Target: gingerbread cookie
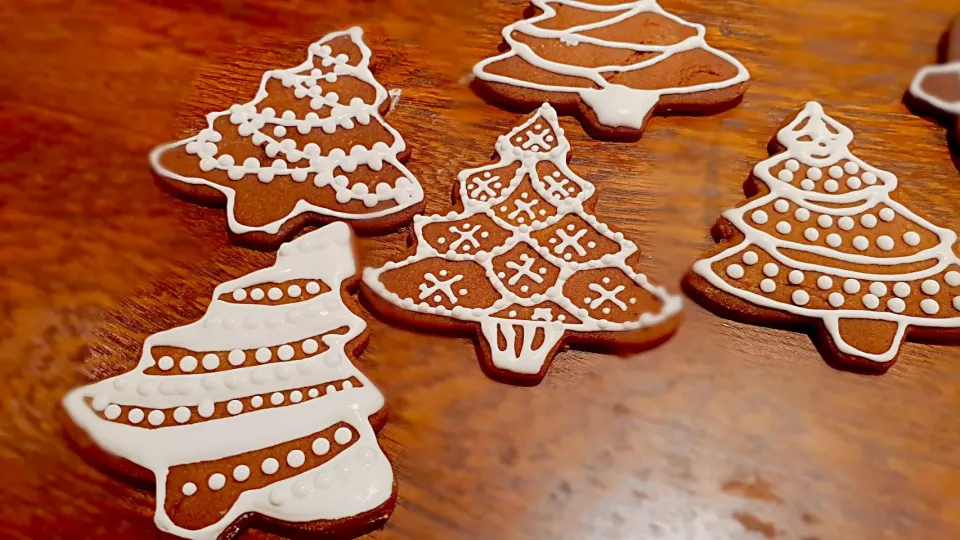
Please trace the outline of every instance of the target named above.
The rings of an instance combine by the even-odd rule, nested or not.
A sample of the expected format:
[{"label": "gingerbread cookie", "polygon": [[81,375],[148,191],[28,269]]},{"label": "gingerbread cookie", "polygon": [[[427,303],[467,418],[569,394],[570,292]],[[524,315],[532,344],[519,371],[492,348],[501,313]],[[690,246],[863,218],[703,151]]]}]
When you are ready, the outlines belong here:
[{"label": "gingerbread cookie", "polygon": [[960,262],[955,251],[957,234],[928,222],[894,199],[899,184],[896,176],[865,163],[849,151],[854,139],[852,131],[825,114],[820,104],[811,102],[771,142],[771,158],[755,166],[747,194],[755,196],[739,207],[725,212],[713,231],[719,245],[695,264],[685,283],[690,294],[725,316],[757,324],[818,328],[822,353],[832,365],[883,373],[896,362],[902,343],[907,339],[960,342]]},{"label": "gingerbread cookie", "polygon": [[276,530],[356,535],[382,524],[395,507],[396,489],[392,468],[378,445],[375,433],[385,421],[383,394],[351,363],[365,342],[365,322],[353,312],[359,308],[345,290],[356,283],[349,226],[337,222],[282,246],[275,266],[218,286],[206,314],[197,322],[151,336],[145,341],[138,365],[127,373],[71,391],[62,402],[73,424],[69,430],[84,453],[125,474],[156,483],[156,526],[165,533],[188,539],[229,539],[247,525]]},{"label": "gingerbread cookie", "polygon": [[920,112],[928,113],[943,119],[948,126],[955,141],[960,137],[960,122],[957,118],[960,114],[960,18],[956,18],[941,43],[940,58],[943,63],[924,67],[918,72],[911,84],[909,92],[910,105],[919,105]]},{"label": "gingerbread cookie", "polygon": [[480,62],[474,69],[476,91],[484,98],[510,107],[530,110],[548,101],[564,114],[576,115],[589,133],[598,138],[633,140],[640,138],[648,118],[653,114],[691,113],[698,114],[716,112],[737,105],[746,91],[749,74],[746,68],[732,56],[706,45],[704,26],[689,23],[663,10],[655,0],[616,1],[604,0],[532,0],[525,19],[503,28],[502,54]]},{"label": "gingerbread cookie", "polygon": [[174,190],[202,203],[226,204],[229,231],[254,245],[270,249],[308,224],[318,224],[347,219],[358,232],[377,232],[403,225],[423,209],[423,192],[416,178],[403,165],[411,156],[401,135],[381,118],[392,106],[388,92],[377,82],[370,69],[371,52],[362,39],[361,28],[330,34],[309,47],[308,60],[295,68],[266,71],[254,101],[207,115],[208,127],[195,136],[157,148],[149,156],[154,169]]},{"label": "gingerbread cookie", "polygon": [[363,272],[362,295],[376,311],[398,322],[436,331],[457,330],[476,334],[483,364],[490,376],[521,384],[535,384],[542,380],[553,358],[565,344],[605,345],[618,351],[631,351],[650,347],[668,339],[679,325],[681,301],[634,268],[639,259],[637,246],[594,217],[595,187],[568,169],[570,145],[558,124],[555,110],[548,104],[497,143],[498,162],[461,172],[454,188],[455,208],[443,215],[417,216],[414,220],[414,249],[407,259]]}]

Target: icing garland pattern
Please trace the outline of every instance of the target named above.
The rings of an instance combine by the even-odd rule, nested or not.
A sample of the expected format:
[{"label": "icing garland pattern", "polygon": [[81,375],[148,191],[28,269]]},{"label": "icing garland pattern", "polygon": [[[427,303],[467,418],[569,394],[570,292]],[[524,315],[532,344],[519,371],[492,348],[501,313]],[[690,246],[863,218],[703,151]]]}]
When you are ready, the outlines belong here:
[{"label": "icing garland pattern", "polygon": [[[138,366],[130,372],[71,391],[62,402],[69,416],[102,450],[150,470],[156,476],[156,524],[163,532],[190,539],[216,539],[240,517],[252,512],[287,522],[301,523],[343,519],[386,506],[392,496],[394,479],[391,466],[378,445],[369,417],[384,407],[383,395],[348,359],[355,347],[349,344],[364,332],[366,323],[346,307],[340,291],[344,281],[355,275],[349,226],[335,223],[282,246],[275,266],[218,286],[205,316],[195,323],[156,334],[146,340]],[[284,296],[298,298],[293,304],[273,293],[267,303],[244,304],[234,301],[237,297],[289,282]],[[327,292],[313,296],[301,294],[299,282],[306,282],[306,290],[320,291],[320,283]]]},{"label": "icing garland pattern", "polygon": [[[647,119],[664,97],[704,93],[741,85],[750,79],[748,70],[732,56],[709,46],[705,40],[705,27],[689,23],[661,8],[656,0],[638,0],[606,5],[580,0],[530,0],[541,13],[531,18],[506,26],[501,33],[510,50],[478,63],[473,72],[478,79],[553,94],[576,94],[595,115],[601,124],[613,128],[642,129]],[[708,59],[696,58],[696,62],[720,62],[723,67],[704,70],[688,80],[677,79],[675,87],[659,79],[645,80],[643,72],[671,64],[669,69],[679,71],[680,64],[672,64],[679,56],[699,50]],[[677,35],[666,32],[649,36],[642,34],[646,27],[635,29],[629,26],[633,21],[653,25],[652,21],[674,28]],[[571,59],[569,51],[588,47],[590,55],[583,59]],[[682,103],[672,101],[667,107],[682,111]],[[523,74],[522,69],[532,67],[535,71]],[[637,42],[622,40],[625,36]]]},{"label": "icing garland pattern", "polygon": [[741,207],[726,211],[722,217],[737,230],[729,233],[715,255],[697,262],[692,269],[713,287],[750,304],[809,320],[821,321],[841,361],[884,371],[894,362],[909,329],[918,327],[960,337],[960,261],[954,251],[957,233],[933,225],[890,197],[899,185],[894,174],[870,166],[851,153],[852,131],[825,114],[820,104],[812,102],[776,137],[784,151],[755,166],[753,175],[761,184],[761,194]]},{"label": "icing garland pattern", "polygon": [[[296,67],[265,72],[254,101],[207,115],[208,127],[193,137],[155,148],[150,155],[151,164],[158,175],[187,184],[214,188],[226,197],[229,227],[236,235],[254,232],[278,234],[285,223],[304,214],[317,214],[329,220],[377,220],[422,204],[424,194],[417,180],[402,163],[409,154],[402,136],[380,116],[394,101],[370,70],[371,51],[363,41],[360,27],[330,34],[310,46],[307,61]],[[241,217],[244,208],[251,216]]]},{"label": "icing garland pattern", "polygon": [[960,61],[953,61],[943,64],[929,65],[920,69],[911,83],[910,92],[914,97],[918,98],[942,111],[960,117]]},{"label": "icing garland pattern", "polygon": [[665,339],[672,333],[683,302],[628,265],[628,260],[638,255],[637,246],[587,212],[594,200],[595,187],[572,172],[566,164],[570,147],[553,108],[545,103],[537,113],[497,142],[498,163],[460,172],[458,195],[463,208],[445,214],[415,217],[416,252],[405,260],[363,272],[363,294],[415,315],[443,316],[474,325],[487,346],[494,372],[540,380],[566,336],[602,333],[606,342],[629,342],[628,333],[639,332]]}]

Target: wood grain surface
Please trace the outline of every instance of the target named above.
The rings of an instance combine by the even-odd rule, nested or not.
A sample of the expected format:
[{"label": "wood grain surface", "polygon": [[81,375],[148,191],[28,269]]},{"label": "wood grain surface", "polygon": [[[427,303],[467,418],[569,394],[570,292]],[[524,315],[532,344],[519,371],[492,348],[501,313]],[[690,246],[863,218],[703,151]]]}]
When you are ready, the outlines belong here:
[{"label": "wood grain surface", "polygon": [[[93,468],[72,452],[63,437],[57,402],[68,388],[131,368],[147,335],[200,317],[214,285],[271,263],[273,256],[230,245],[222,210],[193,206],[161,191],[146,162],[150,147],[199,129],[204,113],[252,98],[262,70],[299,63],[310,41],[355,24],[364,26],[382,84],[404,92],[390,119],[414,150],[409,166],[426,188],[428,212],[445,209],[457,171],[487,161],[497,137],[517,122],[518,115],[487,106],[466,88],[471,65],[496,50],[501,28],[521,15],[525,0],[246,1],[242,0],[0,1],[0,418],[0,538],[152,538],[154,495]],[[417,335],[371,319],[372,340],[359,365],[386,394],[391,416],[380,438],[401,483],[398,509],[377,539],[960,539],[960,348],[906,344],[900,362],[884,377],[836,372],[822,361],[808,336],[726,322],[688,301],[684,326],[668,344],[630,359],[580,352],[562,353],[540,387],[519,388],[493,382],[481,374],[470,340]],[[960,177],[951,160],[942,127],[908,113],[900,98],[917,68],[935,60],[936,41],[957,7],[941,0],[663,0],[664,8],[708,27],[708,41],[744,61],[755,79],[741,106],[716,116],[654,118],[640,143],[595,142],[572,120],[564,121],[575,152],[572,167],[599,188],[598,217],[636,240],[655,278],[678,289],[681,275],[712,242],[708,232],[720,212],[743,199],[742,184],[786,114],[812,98],[857,132],[858,156],[901,177],[903,202],[946,228],[960,229]],[[364,265],[379,265],[403,251],[406,232],[362,239]]]}]

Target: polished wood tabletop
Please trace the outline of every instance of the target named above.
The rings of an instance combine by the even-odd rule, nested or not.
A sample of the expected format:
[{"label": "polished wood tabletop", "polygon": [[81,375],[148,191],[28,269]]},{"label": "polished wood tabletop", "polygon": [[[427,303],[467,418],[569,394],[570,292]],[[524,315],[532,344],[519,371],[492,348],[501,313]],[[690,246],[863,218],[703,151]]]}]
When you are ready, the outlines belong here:
[{"label": "polished wood tabletop", "polygon": [[[521,117],[485,104],[468,89],[471,65],[495,52],[503,26],[521,17],[526,0],[249,1],[245,0],[14,0],[0,3],[0,380],[0,538],[152,538],[154,494],[90,466],[65,441],[58,401],[69,388],[132,368],[147,335],[200,318],[215,285],[272,263],[274,255],[230,245],[223,210],[196,206],[162,191],[147,163],[152,146],[193,133],[204,124],[203,114],[251,99],[263,70],[301,63],[308,44],[333,31],[360,24],[372,49],[379,82],[403,92],[389,119],[414,151],[409,167],[425,187],[429,212],[446,211],[458,170],[487,163],[497,139]],[[386,394],[390,417],[379,438],[397,473],[400,503],[378,539],[960,539],[960,348],[906,343],[900,362],[882,377],[836,371],[824,363],[808,335],[724,321],[688,300],[681,331],[662,347],[628,358],[585,352],[562,352],[541,385],[525,389],[494,382],[482,374],[470,339],[423,335],[385,324],[364,313],[373,335],[359,366]],[[957,7],[941,0],[662,0],[665,9],[706,26],[709,43],[738,57],[752,72],[753,82],[741,106],[714,116],[653,118],[639,143],[612,143],[589,139],[574,119],[563,120],[574,150],[572,169],[598,187],[597,217],[636,241],[651,275],[677,292],[682,274],[712,242],[708,231],[721,212],[744,199],[742,185],[784,117],[810,99],[819,100],[831,115],[855,130],[859,157],[901,178],[901,202],[940,225],[960,231],[960,181],[942,127],[910,113],[901,100],[916,69],[935,60],[937,40]],[[363,266],[378,266],[405,250],[407,231],[360,240]]]}]

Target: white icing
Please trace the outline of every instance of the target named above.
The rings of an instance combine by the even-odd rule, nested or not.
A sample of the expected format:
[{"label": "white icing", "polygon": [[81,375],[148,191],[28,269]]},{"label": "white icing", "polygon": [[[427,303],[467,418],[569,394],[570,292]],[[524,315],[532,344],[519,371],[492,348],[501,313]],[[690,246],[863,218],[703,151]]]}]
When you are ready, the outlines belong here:
[{"label": "white icing", "polygon": [[[157,174],[184,183],[211,187],[226,195],[229,229],[238,234],[253,232],[278,233],[284,223],[304,213],[314,213],[333,218],[356,220],[376,219],[399,212],[421,202],[424,196],[420,184],[398,158],[407,148],[401,135],[380,116],[379,109],[389,95],[370,70],[371,51],[363,41],[363,31],[355,26],[347,31],[331,33],[309,47],[307,61],[296,67],[265,72],[256,97],[251,102],[207,115],[207,127],[194,137],[160,146],[151,152],[150,161]],[[371,208],[384,201],[396,202],[395,206],[369,213],[357,213],[333,207],[319,207],[300,199],[287,216],[266,225],[254,226],[239,222],[234,212],[236,192],[233,188],[198,177],[185,177],[161,166],[161,157],[165,152],[181,147],[200,158],[200,169],[226,171],[231,179],[240,180],[245,174],[257,176],[261,182],[284,181],[304,182],[310,177],[318,188],[329,186],[336,191],[336,199],[342,205],[358,199]],[[285,132],[294,129],[304,135],[317,128],[329,133],[371,123],[379,123],[392,137],[393,143],[377,142],[372,149],[356,145],[347,152],[337,148],[330,152],[312,143],[298,149],[292,139],[277,140],[278,126]],[[262,164],[252,157],[238,165],[230,154],[218,154],[216,143],[223,138],[214,128],[214,121],[228,115],[232,124],[240,126],[240,135],[249,136],[254,144],[267,143],[266,151],[284,157],[269,164]],[[332,107],[331,117],[321,119],[313,112],[300,119],[290,110],[278,116],[272,108],[259,109],[257,105],[268,96],[267,83],[272,79],[282,80],[285,87],[292,88],[299,99],[309,100],[313,109]],[[344,105],[332,91],[324,97],[316,96],[325,81],[339,76],[351,76],[374,87],[377,94],[374,103],[367,104],[357,97]],[[338,167],[348,174],[363,164],[378,172],[384,162],[396,167],[402,175],[392,186],[382,182],[372,193],[364,184],[349,185],[348,176],[333,176]],[[363,56],[357,66],[349,65],[344,55],[334,58],[325,43],[346,35],[359,50]],[[262,299],[264,292],[258,289],[249,293],[254,300]],[[314,66],[317,58],[330,70],[325,73]]]},{"label": "white icing", "polygon": [[[706,29],[701,25],[689,23],[662,9],[655,0],[635,0],[616,5],[597,5],[574,0],[530,0],[543,13],[531,18],[504,27],[502,35],[510,50],[476,64],[473,71],[477,79],[547,92],[578,94],[595,113],[601,124],[612,127],[642,128],[647,118],[664,95],[697,93],[723,89],[743,83],[749,79],[749,72],[738,60],[726,53],[709,46],[705,40]],[[705,50],[727,61],[737,69],[737,75],[726,80],[684,87],[669,87],[654,89],[637,89],[609,82],[609,78],[617,74],[649,68],[679,53],[697,49]],[[515,34],[522,34],[544,39],[554,39],[570,45],[586,43],[609,48],[634,51],[638,53],[653,53],[654,57],[623,66],[611,65],[591,68],[559,63],[544,59],[532,48],[518,40]],[[682,25],[695,29],[697,34],[671,45],[651,45],[606,40],[590,36],[591,31],[607,27],[638,15],[653,12]],[[486,69],[491,64],[517,56],[537,68],[557,74],[588,79],[596,88],[590,88],[538,83],[492,73]],[[561,4],[577,9],[610,14],[606,20],[557,30],[550,30],[538,27],[538,23],[551,19],[558,14],[553,4]]]},{"label": "white icing", "polygon": [[[62,401],[69,416],[104,450],[154,472],[157,484],[156,525],[163,531],[183,538],[213,540],[241,515],[254,512],[288,522],[345,519],[384,504],[391,496],[394,474],[378,445],[368,417],[383,408],[383,397],[365,375],[346,359],[343,346],[363,332],[366,323],[344,305],[340,292],[342,283],[356,273],[348,225],[336,222],[281,247],[276,265],[217,287],[207,313],[195,323],[156,334],[146,339],[140,361],[134,371],[71,391]],[[341,422],[349,423],[361,439],[324,465],[258,489],[244,491],[218,522],[199,530],[184,529],[173,522],[165,510],[167,472],[173,466],[220,460],[305,437]],[[155,364],[150,350],[161,345],[199,351],[233,351],[277,346],[282,343],[298,342],[343,327],[349,328],[347,334],[327,334],[322,339],[329,348],[318,356],[292,361],[311,368],[292,378],[263,377],[261,385],[254,384],[255,375],[272,373],[274,365],[254,365],[222,372],[179,375],[148,375],[144,372]],[[328,283],[332,291],[291,305],[272,306],[239,304],[222,300],[236,290],[264,283],[279,283],[296,279],[312,279]],[[154,409],[146,416],[151,426],[159,426],[166,419],[163,410],[175,409],[174,418],[179,422],[194,406],[202,418],[212,417],[215,403],[227,408],[233,416],[148,429],[102,418],[84,401],[94,397],[108,407],[137,406],[129,415],[143,419],[143,409]],[[363,383],[329,395],[275,408],[258,409],[264,404],[259,394],[320,385],[353,377]],[[230,482],[247,480],[252,466],[272,475],[282,466],[275,458],[213,473],[209,478],[194,478],[182,490],[196,492],[197,484],[219,490]],[[274,489],[289,490],[299,481],[327,471],[343,471],[335,488],[276,504],[271,495]],[[296,309],[314,314],[270,328],[245,329],[234,325],[228,328],[221,321],[276,315],[279,321],[286,321],[285,313]],[[168,383],[172,393],[140,393],[145,383]],[[209,385],[199,382],[216,379],[228,382],[242,373],[236,384]],[[279,456],[295,465],[299,456]],[[369,464],[360,463],[361,449]]]},{"label": "white icing", "polygon": [[955,76],[960,77],[960,62],[954,61],[943,64],[926,66],[920,69],[913,80],[910,87],[910,93],[914,96],[942,110],[942,111],[956,115],[960,115],[960,101],[949,101],[925,91],[922,85],[925,78],[930,75],[947,73]]},{"label": "white icing", "polygon": [[[445,215],[417,216],[414,220],[414,231],[418,239],[416,254],[403,261],[364,271],[363,282],[384,299],[405,310],[479,323],[482,336],[490,346],[493,363],[497,368],[523,374],[538,374],[551,352],[566,332],[629,331],[656,326],[680,312],[682,300],[662,287],[650,283],[645,275],[636,272],[625,261],[637,251],[637,246],[586,212],[583,204],[595,194],[595,187],[572,172],[566,164],[570,146],[551,106],[545,103],[536,114],[497,142],[498,163],[484,167],[462,171],[459,176],[459,193],[465,207],[463,213],[451,212]],[[486,309],[446,308],[439,304],[448,301],[456,306],[459,297],[453,282],[458,276],[442,271],[437,275],[425,273],[418,298],[402,298],[383,284],[380,278],[385,272],[435,258],[451,261],[474,261],[483,267],[500,300]],[[621,323],[593,318],[578,302],[584,302],[591,309],[627,310],[626,298],[621,297],[622,287],[612,288],[603,283],[589,284],[594,296],[588,299],[568,299],[563,294],[563,286],[578,270],[616,268],[662,303],[660,312],[642,314],[637,320]],[[440,251],[424,239],[424,228],[430,224],[462,221],[471,217],[486,215],[510,235],[510,239],[488,252]],[[561,271],[554,285],[542,295],[519,295],[509,289],[508,282],[528,264],[526,260],[516,261],[510,273],[494,271],[493,259],[521,243],[525,243]],[[619,251],[581,264],[571,260],[574,252],[582,257],[589,254],[578,242],[588,231],[571,225],[558,231],[555,243],[545,247],[538,244],[531,234],[550,227],[568,216],[578,216],[595,232],[617,244]],[[515,225],[502,219],[497,213],[511,197],[524,179],[529,179],[538,198],[555,209],[556,214],[529,224]],[[510,305],[534,307],[552,301],[576,316],[583,322],[531,320],[493,317]],[[484,173],[519,165],[516,177],[494,198],[472,198],[474,178],[484,177]],[[547,121],[557,137],[549,150],[536,152],[515,146],[527,138],[521,136],[539,123]],[[537,171],[537,164],[544,161],[552,163],[562,176],[578,188],[576,196],[558,192],[553,195]],[[543,342],[535,349],[531,344],[538,329],[543,331]],[[517,354],[514,344],[522,332],[521,353]],[[509,346],[502,350],[497,334],[504,336]]]},{"label": "white icing", "polygon": [[[723,214],[745,237],[744,241],[694,265],[694,271],[725,292],[760,306],[822,321],[840,352],[878,363],[890,362],[896,357],[908,325],[938,328],[960,328],[960,317],[940,315],[942,308],[936,300],[928,298],[920,302],[920,308],[927,316],[905,315],[907,302],[886,302],[887,310],[876,311],[892,286],[897,300],[911,295],[910,282],[915,283],[913,294],[928,280],[934,280],[925,288],[933,292],[936,277],[941,275],[949,286],[960,286],[960,274],[953,270],[960,262],[952,249],[958,239],[955,232],[934,225],[911,211],[890,196],[899,183],[893,174],[873,167],[854,156],[848,149],[854,135],[849,129],[826,115],[819,103],[811,102],[778,136],[778,141],[787,150],[757,165],[753,174],[769,186],[771,192],[741,207],[729,210]],[[876,214],[887,223],[898,217],[938,238],[938,245],[903,256],[881,257],[837,251],[843,241],[834,233],[827,237],[828,246],[794,241],[756,229],[747,218],[757,209],[787,199],[793,207],[806,209],[813,213],[832,216],[842,231],[851,231],[858,221],[867,229],[877,226]],[[847,300],[839,293],[831,293],[827,300],[834,310],[807,306],[795,296],[787,303],[747,290],[739,289],[714,272],[713,265],[746,250],[764,251],[777,262],[765,264],[764,275],[773,278],[778,274],[781,265],[794,271],[816,273],[831,278],[831,285],[840,283],[848,295],[861,293],[861,280],[869,283],[869,293],[860,298],[865,309],[843,308]],[[805,191],[778,180],[771,172],[790,160],[796,160],[809,167],[826,168],[833,178],[859,173],[867,186],[842,194]],[[862,351],[844,341],[839,324],[842,319],[864,319],[895,322],[899,327],[889,350],[876,354]],[[790,258],[783,250],[792,250],[856,265],[864,265],[863,270],[824,266]],[[928,262],[932,263],[929,268],[904,274],[869,273],[871,267]],[[888,251],[896,247],[893,238],[881,235],[876,242],[881,250]],[[853,246],[862,252],[870,248],[870,240],[861,235],[853,239]],[[764,280],[759,288],[768,295],[777,289],[772,280]],[[920,235],[911,231],[905,244],[914,247],[920,244]]]}]

